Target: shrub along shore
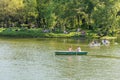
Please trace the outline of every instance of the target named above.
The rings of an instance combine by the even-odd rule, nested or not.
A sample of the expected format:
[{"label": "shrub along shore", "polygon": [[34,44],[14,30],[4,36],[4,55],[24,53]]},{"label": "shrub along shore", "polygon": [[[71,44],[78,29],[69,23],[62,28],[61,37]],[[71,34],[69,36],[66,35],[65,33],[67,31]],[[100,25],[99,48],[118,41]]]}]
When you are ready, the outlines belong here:
[{"label": "shrub along shore", "polygon": [[16,28],[12,29],[8,28],[4,29],[6,28],[1,28],[0,31],[0,36],[7,37],[11,37],[26,38],[65,38],[76,37],[81,36],[81,33],[80,32],[76,32],[62,33],[58,33],[54,32],[56,33],[52,32],[47,31],[49,32],[44,32],[43,30],[39,28],[31,29],[24,29],[26,28],[22,29]]},{"label": "shrub along shore", "polygon": [[60,33],[56,32],[48,32],[50,31],[46,32],[44,31],[40,28],[34,28],[30,29],[22,28],[0,28],[0,36],[3,37],[8,37],[23,38],[80,38],[95,39],[116,39],[116,37],[108,36],[102,36],[104,37],[99,36],[91,31],[86,30],[78,32],[74,32],[76,31],[72,32],[65,33],[63,32],[58,32]]}]

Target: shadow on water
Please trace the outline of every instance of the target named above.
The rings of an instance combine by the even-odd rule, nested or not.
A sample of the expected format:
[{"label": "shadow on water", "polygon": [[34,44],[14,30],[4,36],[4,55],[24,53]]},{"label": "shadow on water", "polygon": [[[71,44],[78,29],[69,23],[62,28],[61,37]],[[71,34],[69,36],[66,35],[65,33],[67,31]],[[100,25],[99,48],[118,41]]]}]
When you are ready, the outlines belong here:
[{"label": "shadow on water", "polygon": [[111,58],[116,59],[120,59],[120,56],[114,56],[102,55],[86,55],[90,57],[101,58]]},{"label": "shadow on water", "polygon": [[[114,56],[102,55],[79,55],[82,56],[90,57],[99,58],[111,58],[116,59],[120,59],[120,56]],[[78,56],[76,55],[58,55],[61,56]],[[57,56],[57,55],[56,54],[56,56]]]}]

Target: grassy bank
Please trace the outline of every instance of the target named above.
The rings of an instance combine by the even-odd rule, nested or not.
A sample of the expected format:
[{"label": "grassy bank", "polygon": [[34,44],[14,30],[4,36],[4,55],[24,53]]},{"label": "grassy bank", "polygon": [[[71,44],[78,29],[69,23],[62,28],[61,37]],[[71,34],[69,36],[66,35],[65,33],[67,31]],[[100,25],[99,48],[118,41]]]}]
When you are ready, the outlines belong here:
[{"label": "grassy bank", "polygon": [[43,30],[39,28],[31,29],[27,29],[23,28],[25,29],[15,28],[0,28],[0,36],[5,37],[9,37],[24,38],[84,38],[82,37],[87,38],[93,39],[96,38],[104,39],[104,38],[109,39],[113,39],[114,38],[115,39],[117,37],[109,37],[111,36],[101,37],[101,38],[98,36],[96,35],[98,34],[93,33],[90,31],[85,31],[85,34],[83,34],[80,32],[70,32],[66,34],[64,33],[59,33],[47,32],[43,32]]},{"label": "grassy bank", "polygon": [[50,33],[46,32],[48,33],[43,32],[41,29],[5,29],[1,28],[0,31],[0,36],[9,37],[13,37],[26,38],[64,38],[77,37],[81,36],[81,34],[79,33],[73,32],[67,33],[69,34],[60,33],[56,33],[48,32]]}]

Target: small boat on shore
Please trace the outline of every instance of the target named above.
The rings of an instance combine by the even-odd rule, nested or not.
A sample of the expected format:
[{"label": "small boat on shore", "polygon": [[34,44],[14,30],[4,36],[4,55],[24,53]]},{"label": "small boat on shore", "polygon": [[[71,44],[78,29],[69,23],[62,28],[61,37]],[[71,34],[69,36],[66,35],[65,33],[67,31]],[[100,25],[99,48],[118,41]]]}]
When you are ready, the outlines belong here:
[{"label": "small boat on shore", "polygon": [[87,55],[88,52],[84,51],[79,52],[73,51],[59,51],[54,53],[56,54],[54,55]]}]

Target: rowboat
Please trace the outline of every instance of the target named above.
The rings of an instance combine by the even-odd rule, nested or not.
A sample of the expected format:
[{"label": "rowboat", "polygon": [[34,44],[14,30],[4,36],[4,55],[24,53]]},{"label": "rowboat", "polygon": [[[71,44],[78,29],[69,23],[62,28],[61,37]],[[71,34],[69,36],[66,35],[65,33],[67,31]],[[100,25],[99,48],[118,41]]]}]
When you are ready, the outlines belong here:
[{"label": "rowboat", "polygon": [[88,52],[84,51],[79,52],[73,51],[59,51],[54,53],[57,55],[87,55]]}]

